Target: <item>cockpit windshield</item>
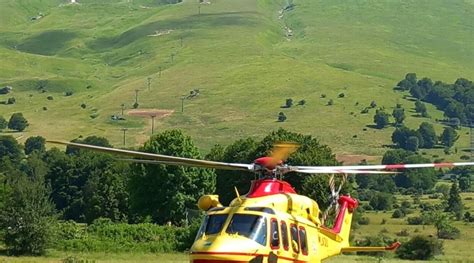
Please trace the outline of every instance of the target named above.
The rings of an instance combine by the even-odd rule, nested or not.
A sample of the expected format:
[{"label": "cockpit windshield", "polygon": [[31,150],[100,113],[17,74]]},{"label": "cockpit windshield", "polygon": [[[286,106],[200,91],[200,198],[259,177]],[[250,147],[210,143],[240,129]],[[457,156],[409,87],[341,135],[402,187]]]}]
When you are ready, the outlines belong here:
[{"label": "cockpit windshield", "polygon": [[202,237],[203,234],[210,235],[219,233],[222,229],[225,222],[228,216],[228,214],[214,214],[216,215],[212,215],[206,216],[200,228],[196,237],[196,240]]},{"label": "cockpit windshield", "polygon": [[234,215],[229,224],[225,232],[231,234],[236,234],[250,239],[264,246],[266,245],[267,233],[266,219],[262,216],[246,214],[234,214]]}]

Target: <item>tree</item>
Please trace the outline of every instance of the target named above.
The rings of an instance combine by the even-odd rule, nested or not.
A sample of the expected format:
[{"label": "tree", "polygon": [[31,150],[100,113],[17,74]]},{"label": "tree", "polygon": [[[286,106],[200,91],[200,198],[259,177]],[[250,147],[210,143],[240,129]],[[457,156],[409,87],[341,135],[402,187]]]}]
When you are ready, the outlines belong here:
[{"label": "tree", "polygon": [[[408,169],[399,174],[395,175],[394,181],[398,187],[409,188],[414,188],[420,190],[428,190],[434,187],[437,180],[436,170],[432,169]],[[410,164],[419,163],[428,163],[431,161],[416,154],[412,154],[404,158],[400,163]]]},{"label": "tree", "polygon": [[464,192],[469,190],[471,186],[471,184],[470,177],[466,176],[463,176],[459,178],[459,186],[460,190]]},{"label": "tree", "polygon": [[8,122],[3,118],[4,117],[0,115],[0,131],[7,128],[8,124]]},{"label": "tree", "polygon": [[[249,138],[240,139],[227,146],[225,148],[219,145],[214,146],[210,153],[206,157],[206,159],[218,161],[244,163],[251,163],[256,159],[255,152],[258,145],[258,142],[249,137]],[[249,190],[249,186],[251,182],[256,176],[250,172],[232,171],[216,170],[217,177],[216,182],[216,191],[222,204],[227,205],[236,197],[234,188],[235,186],[240,193],[245,193]]]},{"label": "tree", "polygon": [[396,122],[396,125],[401,125],[406,117],[404,109],[401,107],[398,107],[394,108],[392,115],[394,118]]},{"label": "tree", "polygon": [[447,212],[453,212],[457,220],[459,220],[462,218],[462,215],[464,207],[461,199],[460,192],[458,187],[457,182],[454,182],[451,187],[449,193],[449,194],[447,202],[447,206],[445,210]]},{"label": "tree", "polygon": [[44,170],[45,166],[37,156],[33,156],[29,158],[29,165],[33,174],[28,176],[24,174],[11,181],[11,193],[8,197],[5,207],[0,213],[0,225],[5,231],[5,244],[10,253],[17,255],[29,254],[32,255],[42,255],[51,240],[55,224],[55,215],[53,205],[49,198],[50,190],[44,185]]},{"label": "tree", "polygon": [[386,193],[377,192],[369,199],[369,203],[374,209],[375,210],[391,210],[393,205],[394,199],[392,194]]},{"label": "tree", "polygon": [[428,117],[427,110],[425,104],[423,103],[419,100],[418,99],[415,103],[415,111],[421,115],[423,117]]},{"label": "tree", "polygon": [[96,172],[90,176],[84,187],[83,193],[84,197],[84,214],[86,223],[90,223],[99,218],[107,218],[114,222],[127,222],[129,213],[129,195],[127,189],[127,177],[130,173],[128,164],[119,162],[111,162],[105,171],[100,173]]},{"label": "tree", "polygon": [[453,128],[449,127],[445,127],[443,132],[440,137],[440,140],[445,147],[451,148],[459,137],[457,133]]},{"label": "tree", "polygon": [[283,122],[287,119],[286,115],[282,112],[279,112],[278,116],[278,120],[279,122]]},{"label": "tree", "polygon": [[[169,222],[177,224],[181,223],[186,217],[186,208],[194,208],[199,197],[205,194],[213,193],[215,190],[216,176],[213,170],[200,168],[166,165],[136,164],[132,166],[132,175],[130,179],[130,193],[131,209],[137,215],[139,220],[150,215],[154,222],[163,224]],[[196,147],[189,136],[185,136],[180,130],[169,130],[155,135],[150,138],[140,150],[145,152],[200,159],[200,155]]]},{"label": "tree", "polygon": [[443,245],[442,241],[438,241],[437,238],[420,236],[416,236],[406,242],[403,242],[401,246],[396,251],[397,256],[402,259],[417,260],[427,260],[432,259],[436,255],[441,254],[443,249]]},{"label": "tree", "polygon": [[406,149],[410,151],[416,152],[418,150],[419,146],[419,141],[418,137],[414,136],[409,136],[406,143]]},{"label": "tree", "polygon": [[45,151],[45,138],[44,138],[40,136],[35,136],[37,137],[29,137],[25,142],[25,154],[29,155],[31,153],[34,151],[43,152]]},{"label": "tree", "polygon": [[293,106],[293,99],[289,98],[287,100],[286,98],[285,107],[288,108],[289,108]]},{"label": "tree", "polygon": [[20,131],[20,132],[26,129],[27,126],[29,126],[28,122],[24,117],[22,113],[13,113],[8,123],[8,128],[13,130]]},{"label": "tree", "polygon": [[388,125],[389,121],[389,115],[382,110],[380,109],[378,110],[377,110],[375,115],[374,116],[374,123],[375,123],[377,128],[380,129],[381,129]]},{"label": "tree", "polygon": [[419,145],[422,148],[433,148],[436,144],[438,140],[436,133],[432,124],[425,122],[424,122],[420,124],[418,131],[422,138],[423,138],[423,143]]},{"label": "tree", "polygon": [[23,155],[21,147],[15,139],[14,137],[10,136],[0,136],[0,165],[3,161],[3,157],[15,163],[19,163],[22,158],[23,158]]},{"label": "tree", "polygon": [[[85,144],[97,146],[108,147],[112,147],[107,139],[103,137],[97,136],[89,136],[82,140],[80,139],[75,139],[70,142],[72,142]],[[71,146],[67,146],[66,149],[66,154],[78,154],[81,152],[79,148]]]}]

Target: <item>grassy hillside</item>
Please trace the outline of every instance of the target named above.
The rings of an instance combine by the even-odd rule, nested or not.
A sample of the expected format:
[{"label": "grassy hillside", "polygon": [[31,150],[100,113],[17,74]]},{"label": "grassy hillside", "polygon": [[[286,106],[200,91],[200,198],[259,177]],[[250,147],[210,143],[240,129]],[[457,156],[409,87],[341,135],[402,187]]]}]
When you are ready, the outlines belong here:
[{"label": "grassy hillside", "polygon": [[[112,121],[109,116],[120,113],[122,104],[131,109],[137,88],[140,107],[176,110],[171,116],[157,120],[155,130],[182,128],[205,150],[217,143],[225,144],[245,136],[259,137],[278,127],[315,135],[339,153],[381,155],[386,150],[383,145],[389,143],[393,128],[377,130],[365,126],[373,123],[373,110],[368,114],[359,114],[373,99],[390,112],[396,103],[402,103],[407,110],[413,108],[413,102],[403,99],[403,94],[394,92],[392,88],[408,72],[415,72],[420,76],[450,82],[459,77],[474,79],[474,29],[472,25],[474,6],[472,1],[293,1],[294,9],[279,12],[288,1],[250,0],[212,0],[210,5],[200,5],[191,0],[176,4],[165,4],[170,1],[135,0],[131,1],[82,1],[77,5],[67,5],[68,1],[52,0],[2,0],[0,4],[0,54],[2,61],[0,68],[0,85],[11,85],[14,89],[10,95],[0,95],[0,101],[13,96],[18,100],[16,105],[0,105],[0,115],[8,118],[12,112],[23,112],[31,125],[24,133],[14,133],[15,136],[41,135],[51,139],[67,139],[95,134],[108,137],[116,146],[122,143],[122,128],[127,126],[127,146],[145,141],[151,132],[149,119],[127,116],[127,121]],[[423,121],[433,122],[443,114],[429,106],[430,119],[408,117],[406,121],[411,128]],[[286,98],[305,99],[307,105],[281,109]],[[181,113],[181,97],[198,88],[201,95],[184,102],[184,113]],[[469,147],[467,130],[463,130],[457,148]],[[283,123],[275,122],[281,110],[289,119]],[[429,152],[443,156],[442,149]],[[326,106],[329,99],[334,99],[334,106]],[[73,96],[64,96],[66,91],[73,91]],[[440,133],[443,126],[436,124],[436,128]],[[337,98],[339,93],[344,93],[346,98]],[[149,90],[147,78],[152,78]],[[460,154],[446,158],[457,159]],[[33,21],[40,13],[44,16]]]}]

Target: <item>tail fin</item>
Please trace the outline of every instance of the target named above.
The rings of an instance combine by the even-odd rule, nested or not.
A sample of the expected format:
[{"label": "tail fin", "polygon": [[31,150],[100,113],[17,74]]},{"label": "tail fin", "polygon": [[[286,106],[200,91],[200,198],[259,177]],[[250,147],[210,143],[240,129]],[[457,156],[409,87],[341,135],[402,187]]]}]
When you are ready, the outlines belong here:
[{"label": "tail fin", "polygon": [[332,229],[333,232],[339,235],[342,239],[342,247],[349,247],[349,238],[350,232],[353,213],[358,204],[357,200],[354,199],[349,196],[341,196],[338,201],[340,206],[339,212],[336,218],[335,224]]}]

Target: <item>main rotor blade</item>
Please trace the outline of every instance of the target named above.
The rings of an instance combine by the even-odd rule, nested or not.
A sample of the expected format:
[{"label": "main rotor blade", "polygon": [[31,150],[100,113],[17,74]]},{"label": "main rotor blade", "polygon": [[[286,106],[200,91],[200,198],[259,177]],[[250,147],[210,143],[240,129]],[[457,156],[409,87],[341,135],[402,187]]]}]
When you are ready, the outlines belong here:
[{"label": "main rotor blade", "polygon": [[458,162],[454,163],[432,163],[410,164],[400,164],[378,165],[369,165],[347,166],[291,166],[295,169],[300,170],[336,170],[341,169],[356,170],[380,170],[403,169],[426,168],[450,168],[460,166],[474,166],[474,162]]},{"label": "main rotor blade", "polygon": [[270,163],[270,166],[274,166],[278,164],[278,162],[282,161],[286,161],[290,155],[296,151],[299,147],[299,145],[295,143],[289,142],[282,142],[274,145],[271,151],[272,163]]},{"label": "main rotor blade", "polygon": [[165,155],[141,152],[129,150],[111,148],[107,147],[97,146],[78,143],[59,141],[47,141],[50,143],[65,145],[70,146],[96,151],[114,154],[118,154],[141,158],[156,163],[171,165],[180,165],[198,167],[230,170],[253,171],[255,167],[251,164],[229,163],[211,161],[188,158],[171,156]]},{"label": "main rotor blade", "polygon": [[304,169],[300,170],[290,170],[296,172],[310,174],[397,174],[400,172],[390,171],[384,171],[364,170],[360,170],[340,169],[313,169],[315,170],[309,169]]}]

